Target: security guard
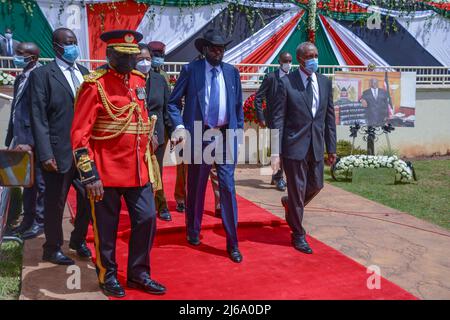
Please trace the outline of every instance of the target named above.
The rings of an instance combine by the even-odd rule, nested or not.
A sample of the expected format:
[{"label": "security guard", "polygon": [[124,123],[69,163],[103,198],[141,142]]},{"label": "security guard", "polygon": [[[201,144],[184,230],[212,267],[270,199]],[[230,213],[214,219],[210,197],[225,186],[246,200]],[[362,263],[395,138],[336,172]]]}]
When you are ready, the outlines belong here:
[{"label": "security guard", "polygon": [[91,201],[96,251],[96,267],[100,286],[106,295],[121,297],[125,296],[125,292],[117,279],[117,265],[115,259],[116,238],[121,207],[121,197],[123,196],[127,205],[131,221],[127,275],[127,287],[136,288],[152,294],[165,294],[166,288],[150,278],[150,253],[156,230],[156,215],[153,191],[160,188],[159,170],[152,150],[156,147],[152,138],[155,119],[149,119],[146,107],[145,76],[134,69],[136,56],[140,51],[138,45],[143,36],[139,33],[129,30],[116,30],[103,33],[100,38],[107,43],[107,51],[108,67],[94,72],[86,76],[75,103],[75,113],[71,134],[76,165]]}]

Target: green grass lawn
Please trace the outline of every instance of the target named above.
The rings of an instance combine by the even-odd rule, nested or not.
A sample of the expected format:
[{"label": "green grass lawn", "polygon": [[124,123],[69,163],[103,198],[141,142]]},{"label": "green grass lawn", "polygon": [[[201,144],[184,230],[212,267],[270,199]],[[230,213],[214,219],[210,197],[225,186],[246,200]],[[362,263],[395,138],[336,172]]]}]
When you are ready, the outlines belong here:
[{"label": "green grass lawn", "polygon": [[1,245],[0,252],[0,300],[11,299],[18,299],[20,292],[21,273],[22,265],[22,245],[15,242],[6,242]]},{"label": "green grass lawn", "polygon": [[337,182],[332,179],[329,173],[329,168],[325,173],[325,181],[343,189],[362,196],[366,198],[383,204],[392,208],[400,210],[448,229],[450,229],[450,160],[418,160],[412,162],[416,172],[418,181],[410,183],[379,185],[373,185],[370,181],[354,184],[348,181]]}]

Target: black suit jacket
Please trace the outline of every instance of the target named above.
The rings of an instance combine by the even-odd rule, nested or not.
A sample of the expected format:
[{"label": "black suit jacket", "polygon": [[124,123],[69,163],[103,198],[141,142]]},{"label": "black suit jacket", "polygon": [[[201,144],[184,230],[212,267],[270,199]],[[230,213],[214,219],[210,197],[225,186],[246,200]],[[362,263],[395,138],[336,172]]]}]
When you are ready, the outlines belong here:
[{"label": "black suit jacket", "polygon": [[336,129],[332,90],[332,82],[326,77],[320,74],[316,73],[317,79],[319,86],[319,105],[314,118],[312,114],[311,108],[307,103],[306,91],[299,70],[295,70],[280,80],[279,92],[274,106],[273,117],[273,122],[274,128],[279,130],[280,138],[280,153],[282,157],[295,160],[302,160],[306,158],[311,144],[313,148],[315,160],[320,161],[324,159],[324,143],[328,153],[336,153]]},{"label": "black suit jacket", "polygon": [[[33,146],[34,142],[33,135],[31,130],[30,115],[30,102],[29,77],[26,81],[22,90],[19,96],[18,91],[19,83],[19,79],[17,76],[14,86],[14,98],[11,105],[11,110],[7,133],[5,141],[5,145],[9,147],[11,143],[13,138],[15,138],[14,143],[15,145],[22,144],[27,144]],[[15,120],[13,124],[13,113],[15,113]]]},{"label": "black suit jacket", "polygon": [[161,145],[165,142],[165,127],[168,131],[169,136],[172,133],[171,124],[167,111],[167,107],[169,96],[169,90],[167,82],[164,77],[160,74],[151,70],[148,76],[146,85],[147,99],[147,108],[149,116],[156,115],[157,117],[157,121],[155,129],[155,133],[158,138],[158,144]]},{"label": "black suit jacket", "polygon": [[[31,92],[31,121],[37,155],[37,159],[41,162],[55,157],[60,174],[70,170],[72,165],[73,159],[71,141],[71,129],[74,113],[74,96],[70,86],[61,70],[54,60],[48,64],[32,71],[30,75],[29,83]],[[76,64],[83,75],[90,73],[85,67]]]},{"label": "black suit jacket", "polygon": [[366,114],[367,124],[376,126],[383,125],[388,117],[389,113],[388,112],[388,102],[389,100],[387,91],[383,89],[379,88],[378,89],[377,99],[375,99],[372,93],[371,89],[368,89],[363,92],[361,99],[364,99],[367,103],[367,109]]},{"label": "black suit jacket", "polygon": [[[265,121],[268,128],[272,128],[273,108],[277,95],[277,91],[279,87],[279,83],[281,79],[279,74],[280,70],[278,69],[275,71],[267,74],[264,79],[260,87],[256,93],[254,102],[257,114],[258,121]],[[262,105],[264,98],[266,101],[266,108],[263,113]]]}]

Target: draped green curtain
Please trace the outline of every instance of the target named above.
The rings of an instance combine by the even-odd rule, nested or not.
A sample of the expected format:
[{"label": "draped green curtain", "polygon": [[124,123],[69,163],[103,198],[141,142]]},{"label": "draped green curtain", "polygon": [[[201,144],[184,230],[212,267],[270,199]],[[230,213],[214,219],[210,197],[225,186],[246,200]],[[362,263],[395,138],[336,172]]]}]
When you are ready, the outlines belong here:
[{"label": "draped green curtain", "polygon": [[37,44],[41,51],[41,57],[52,57],[54,56],[52,48],[52,29],[35,1],[25,0],[2,0],[0,3],[0,32],[3,36],[5,28],[11,28],[13,32],[13,38],[21,42],[33,42]]},{"label": "draped green curtain", "polygon": [[[293,64],[299,64],[296,58],[296,49],[299,44],[303,42],[308,41],[307,36],[307,20],[308,22],[307,14],[306,13],[302,19],[299,22],[295,30],[282,48],[280,52],[286,51],[290,53],[293,57]],[[339,65],[338,61],[334,54],[333,50],[327,39],[324,31],[321,26],[319,22],[317,22],[318,29],[316,33],[316,44],[319,54],[319,65]],[[272,64],[278,64],[278,56],[272,62]]]}]

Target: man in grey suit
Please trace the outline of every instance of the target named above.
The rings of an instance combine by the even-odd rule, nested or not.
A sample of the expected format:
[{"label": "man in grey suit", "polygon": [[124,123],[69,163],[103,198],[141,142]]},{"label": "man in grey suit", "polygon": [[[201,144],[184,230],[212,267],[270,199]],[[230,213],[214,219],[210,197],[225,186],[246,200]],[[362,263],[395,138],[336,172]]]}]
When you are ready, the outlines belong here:
[{"label": "man in grey suit", "polygon": [[283,197],[282,202],[286,212],[286,219],[292,231],[292,245],[301,252],[311,254],[312,250],[307,242],[305,237],[306,233],[302,225],[304,208],[318,193],[323,187],[324,149],[324,143],[328,154],[328,163],[333,164],[336,159],[336,129],[331,80],[316,72],[318,68],[318,51],[314,44],[307,42],[298,45],[296,52],[297,59],[300,64],[300,68],[282,79],[273,112],[273,127],[279,131],[279,152],[272,151],[272,166],[274,171],[280,167],[280,155],[287,178],[288,197]]},{"label": "man in grey suit", "polygon": [[[292,60],[292,55],[287,52],[281,52],[279,58],[280,68],[267,74],[256,94],[254,103],[258,119],[260,126],[265,127],[272,128],[272,118],[273,108],[277,95],[280,80],[287,75],[288,75],[291,68]],[[276,186],[279,191],[285,191],[286,187],[286,183],[283,178],[283,170],[281,165],[279,170],[273,174],[271,184]],[[266,109],[263,110],[262,106],[264,98],[266,101]]]}]

